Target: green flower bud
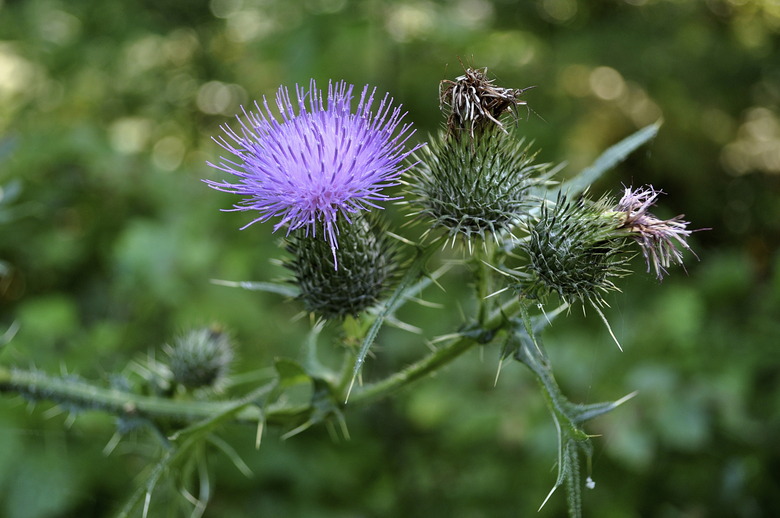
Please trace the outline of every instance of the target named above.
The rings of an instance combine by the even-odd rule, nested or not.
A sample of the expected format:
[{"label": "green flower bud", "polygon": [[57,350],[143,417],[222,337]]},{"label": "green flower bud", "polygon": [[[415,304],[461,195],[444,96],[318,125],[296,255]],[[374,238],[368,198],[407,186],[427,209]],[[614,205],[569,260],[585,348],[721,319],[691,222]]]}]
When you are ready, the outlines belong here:
[{"label": "green flower bud", "polygon": [[443,138],[433,142],[422,151],[422,164],[408,173],[412,198],[409,205],[417,210],[418,217],[432,219],[432,229],[440,227],[445,229],[453,239],[459,236],[470,242],[473,238],[486,239],[488,234],[497,235],[511,228],[525,212],[528,189],[537,182],[537,177],[546,170],[548,164],[536,164],[527,144],[497,130],[492,130],[473,140],[466,138]]},{"label": "green flower bud", "polygon": [[397,271],[396,250],[380,224],[368,219],[368,215],[354,214],[351,222],[340,219],[338,225],[339,247],[334,250],[322,239],[301,231],[291,234],[286,247],[293,257],[284,263],[292,272],[294,277],[292,281],[300,290],[300,297],[306,310],[328,319],[356,315],[376,304],[395,280]]},{"label": "green flower bud", "polygon": [[628,259],[625,253],[628,243],[625,233],[619,230],[622,223],[622,217],[612,209],[613,204],[607,197],[594,202],[582,196],[571,202],[559,196],[557,203],[551,207],[546,203],[542,205],[538,220],[530,228],[530,236],[520,247],[529,256],[529,267],[532,273],[532,280],[527,291],[530,295],[543,297],[555,291],[565,302],[587,301],[594,305],[604,305],[603,294],[617,289],[612,280],[628,273],[624,266]]},{"label": "green flower bud", "polygon": [[164,347],[169,357],[169,365],[173,381],[189,389],[194,389],[207,387],[216,389],[224,381],[229,371],[230,364],[233,359],[233,349],[229,336],[223,332],[210,327],[191,331],[176,340],[173,346],[168,345]]}]

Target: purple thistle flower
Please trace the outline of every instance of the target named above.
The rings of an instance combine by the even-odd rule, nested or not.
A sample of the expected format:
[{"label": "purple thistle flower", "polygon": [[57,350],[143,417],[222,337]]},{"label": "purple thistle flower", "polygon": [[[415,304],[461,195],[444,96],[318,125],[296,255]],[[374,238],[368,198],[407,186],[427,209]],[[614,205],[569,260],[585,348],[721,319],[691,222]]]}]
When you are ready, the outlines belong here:
[{"label": "purple thistle flower", "polygon": [[213,139],[223,148],[233,155],[235,159],[222,158],[219,164],[207,163],[213,167],[236,176],[238,183],[203,180],[213,189],[247,196],[230,210],[259,212],[259,216],[242,228],[277,217],[273,231],[287,225],[287,234],[301,228],[315,236],[319,225],[336,259],[339,215],[350,224],[350,214],[382,207],[376,203],[396,199],[380,192],[385,188],[398,185],[400,175],[414,164],[401,167],[404,160],[423,144],[407,150],[404,145],[414,132],[411,123],[400,125],[404,115],[387,93],[373,112],[375,89],[363,88],[356,110],[352,112],[353,86],[343,82],[329,83],[326,100],[312,79],[308,91],[296,84],[297,110],[286,87],[280,87],[275,96],[281,121],[272,113],[267,100],[263,97],[263,109],[255,102],[256,113],[242,108],[244,119],[237,115],[240,131],[235,131],[227,125],[220,126],[225,135]]},{"label": "purple thistle flower", "polygon": [[677,245],[686,250],[692,251],[686,240],[692,231],[687,229],[689,222],[682,220],[683,214],[667,220],[661,220],[648,211],[662,191],[656,190],[651,186],[644,188],[625,188],[623,196],[618,203],[615,210],[624,214],[622,228],[628,230],[640,246],[646,261],[649,273],[652,265],[658,279],[661,280],[671,264],[683,264],[682,252]]}]

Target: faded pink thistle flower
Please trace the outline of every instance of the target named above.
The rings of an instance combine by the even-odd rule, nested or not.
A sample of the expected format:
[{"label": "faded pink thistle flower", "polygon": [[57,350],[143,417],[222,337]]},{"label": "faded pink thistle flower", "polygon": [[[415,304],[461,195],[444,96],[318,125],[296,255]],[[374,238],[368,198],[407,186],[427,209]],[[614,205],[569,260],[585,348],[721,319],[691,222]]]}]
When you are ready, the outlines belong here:
[{"label": "faded pink thistle flower", "polygon": [[625,188],[623,196],[618,203],[615,210],[624,214],[624,220],[621,228],[627,230],[640,246],[646,261],[648,269],[654,268],[657,277],[660,281],[667,272],[667,268],[673,264],[683,265],[682,252],[677,246],[694,253],[685,240],[693,232],[687,229],[689,222],[682,220],[684,215],[679,215],[668,220],[661,220],[648,211],[662,191],[656,190],[651,186],[643,188]]},{"label": "faded pink thistle flower", "polygon": [[377,203],[393,199],[381,192],[384,188],[397,185],[401,174],[409,167],[403,167],[405,159],[418,147],[407,149],[404,144],[414,132],[409,124],[400,125],[404,115],[400,107],[395,107],[389,95],[384,96],[373,111],[375,89],[363,88],[356,109],[352,110],[353,86],[342,82],[329,84],[326,100],[312,79],[308,90],[296,85],[297,102],[292,101],[288,88],[280,87],[275,99],[281,120],[272,112],[265,97],[262,110],[255,102],[256,113],[243,110],[244,118],[236,117],[240,126],[237,132],[225,124],[221,128],[225,135],[213,139],[236,158],[230,159],[222,157],[218,164],[209,163],[212,167],[238,177],[238,183],[203,180],[213,189],[247,196],[228,210],[257,211],[259,215],[244,227],[276,217],[281,218],[274,226],[274,231],[286,225],[288,233],[303,227],[308,235],[321,229],[336,259],[338,224],[340,218],[351,224],[349,215],[379,207]]}]

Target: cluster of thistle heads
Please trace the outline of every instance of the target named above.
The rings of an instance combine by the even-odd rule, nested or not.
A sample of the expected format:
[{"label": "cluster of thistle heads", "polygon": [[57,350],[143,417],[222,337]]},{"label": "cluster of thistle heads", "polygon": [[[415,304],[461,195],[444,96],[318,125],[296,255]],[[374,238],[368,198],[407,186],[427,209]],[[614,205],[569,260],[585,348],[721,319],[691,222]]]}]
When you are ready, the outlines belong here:
[{"label": "cluster of thistle heads", "polygon": [[588,302],[595,307],[604,304],[604,294],[615,289],[614,278],[626,275],[631,244],[638,244],[648,266],[660,280],[672,264],[682,264],[682,250],[690,250],[686,240],[691,232],[680,216],[664,221],[648,212],[661,192],[650,187],[626,188],[619,201],[606,196],[594,201],[586,194],[569,199],[565,192],[547,197],[556,170],[538,160],[530,145],[507,128],[518,121],[525,89],[500,88],[484,69],[464,68],[464,75],[439,83],[439,103],[446,120],[445,128],[426,144],[409,142],[415,132],[394,100],[365,85],[357,96],[354,87],[343,82],[329,83],[325,95],[312,80],[308,88],[296,86],[294,99],[284,86],[277,91],[275,111],[265,99],[237,118],[238,127],[222,126],[223,135],[215,139],[229,156],[209,165],[232,176],[234,182],[205,180],[211,188],[243,196],[230,210],[249,211],[256,216],[246,225],[274,220],[274,230],[285,229],[285,247],[291,256],[286,262],[306,310],[327,319],[357,314],[378,304],[400,276],[400,253],[379,215],[384,203],[398,199],[410,216],[426,227],[421,239],[445,238],[435,242],[463,243],[469,254],[494,241],[507,257],[489,259],[497,262],[514,256],[526,258],[523,266],[492,265],[512,279],[510,283],[521,296],[543,299],[554,293],[566,302]]}]

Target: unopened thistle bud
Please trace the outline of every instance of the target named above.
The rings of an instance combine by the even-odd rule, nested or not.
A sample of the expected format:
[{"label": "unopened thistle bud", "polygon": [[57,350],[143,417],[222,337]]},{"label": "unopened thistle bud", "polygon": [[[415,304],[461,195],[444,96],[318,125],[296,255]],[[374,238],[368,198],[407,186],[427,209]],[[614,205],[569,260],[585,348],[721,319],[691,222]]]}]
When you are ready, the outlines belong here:
[{"label": "unopened thistle bud", "polygon": [[453,239],[459,236],[469,242],[476,237],[484,240],[488,234],[496,235],[512,227],[524,212],[528,190],[548,165],[534,162],[534,155],[524,143],[498,131],[493,130],[472,141],[453,138],[431,142],[422,152],[422,165],[410,171],[408,180],[412,197],[410,203],[420,218],[432,220],[432,229],[441,227],[446,230]]},{"label": "unopened thistle bud", "polygon": [[191,331],[176,340],[173,345],[168,345],[164,347],[169,357],[169,365],[173,381],[189,389],[206,388],[219,388],[220,384],[226,379],[233,357],[233,348],[229,336],[224,332],[211,328],[204,328]]},{"label": "unopened thistle bud", "polygon": [[[284,264],[294,275],[293,281],[300,290],[300,297],[306,310],[319,316],[329,319],[358,314],[379,302],[395,280],[397,271],[396,250],[383,228],[363,215],[355,214],[350,222],[340,222],[338,226],[339,246],[334,257],[328,243],[312,235],[299,231],[288,238],[287,250],[294,256]],[[338,261],[338,269],[335,268],[334,261]]]},{"label": "unopened thistle bud", "polygon": [[654,269],[657,278],[661,280],[670,265],[676,264],[682,265],[682,252],[678,246],[693,253],[686,240],[692,231],[687,229],[689,222],[683,220],[683,214],[667,220],[661,220],[648,211],[662,191],[656,190],[651,186],[644,188],[633,189],[629,187],[625,188],[623,196],[614,209],[619,212],[622,218],[621,228],[627,230],[629,234],[640,246],[647,264],[647,271]]},{"label": "unopened thistle bud", "polygon": [[614,278],[621,277],[629,273],[624,267],[627,260],[625,253],[628,240],[617,231],[622,220],[612,209],[612,203],[606,197],[594,202],[582,196],[574,200],[567,200],[561,196],[553,207],[542,205],[538,221],[530,227],[530,237],[520,246],[529,258],[529,267],[532,273],[532,279],[528,291],[531,295],[542,296],[555,291],[567,303],[588,302],[595,306],[604,304],[603,294],[617,289],[613,282]]}]

